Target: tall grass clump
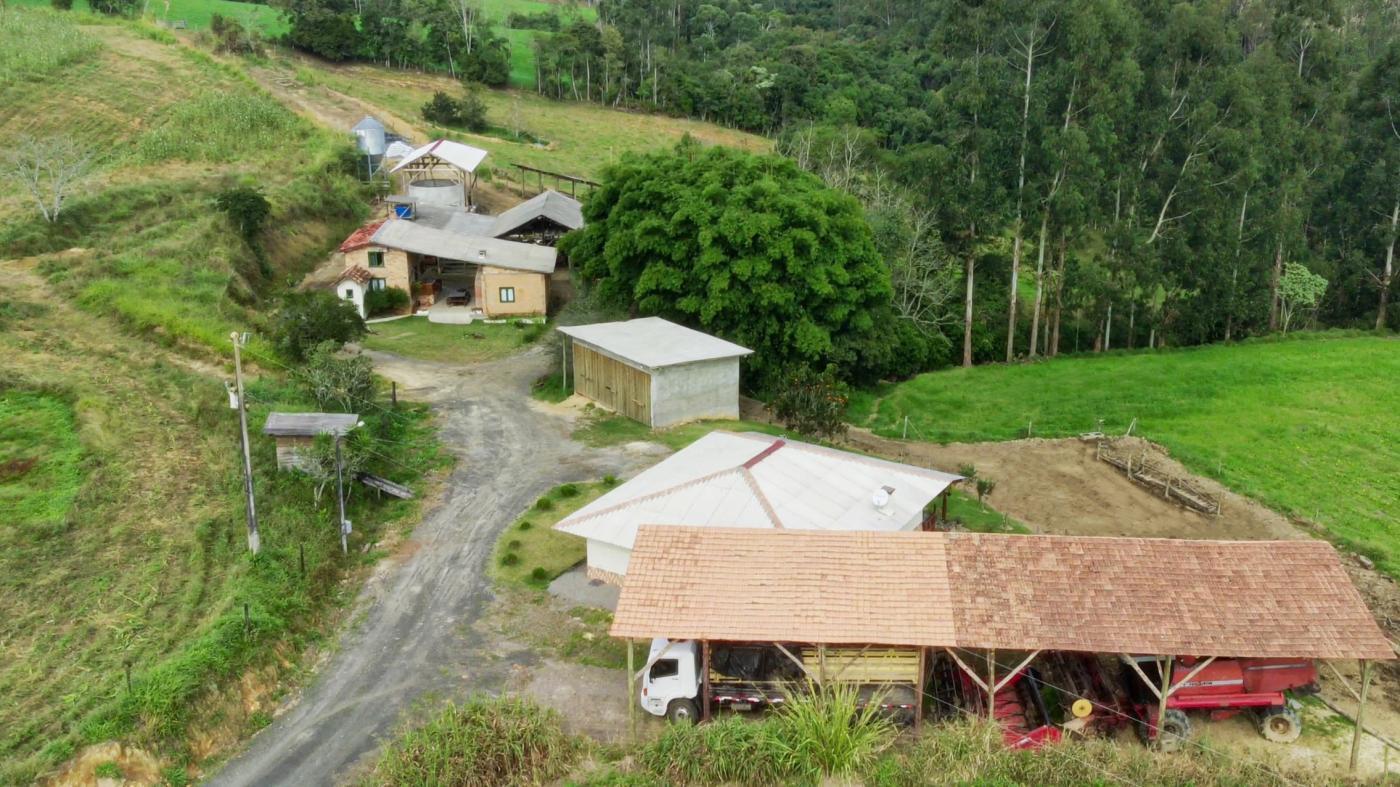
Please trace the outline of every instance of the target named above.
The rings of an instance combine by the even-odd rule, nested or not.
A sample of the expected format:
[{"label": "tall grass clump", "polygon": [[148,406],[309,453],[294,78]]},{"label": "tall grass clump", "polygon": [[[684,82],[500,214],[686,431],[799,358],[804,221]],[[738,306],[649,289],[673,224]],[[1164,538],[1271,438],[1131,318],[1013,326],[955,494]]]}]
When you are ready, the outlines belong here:
[{"label": "tall grass clump", "polygon": [[798,694],[785,703],[769,723],[776,752],[786,771],[795,776],[816,779],[823,777],[847,778],[869,767],[895,740],[897,733],[894,723],[874,700],[862,705],[857,686],[838,683],[803,694]]},{"label": "tall grass clump", "polygon": [[670,724],[658,739],[639,752],[637,760],[646,772],[669,784],[737,784],[760,785],[785,783],[789,777],[775,745],[770,723],[752,721],[740,716],[728,715],[703,725]]},{"label": "tall grass clump", "polygon": [[290,135],[304,131],[293,114],[273,98],[261,93],[222,91],[205,91],[194,98],[177,104],[163,123],[139,139],[136,152],[141,160],[149,162],[171,159],[224,162],[235,160],[245,153],[286,146]]},{"label": "tall grass clump", "polygon": [[84,59],[99,49],[100,43],[93,37],[83,32],[69,20],[49,10],[12,7],[0,7],[0,86],[16,81],[34,79],[44,76],[70,63]]},{"label": "tall grass clump", "polygon": [[440,785],[444,787],[493,787],[497,785],[525,785],[545,783],[564,776],[580,754],[580,742],[564,732],[556,713],[515,697],[473,698],[463,705],[451,704],[423,726],[403,735],[384,749],[369,782],[378,785]]}]

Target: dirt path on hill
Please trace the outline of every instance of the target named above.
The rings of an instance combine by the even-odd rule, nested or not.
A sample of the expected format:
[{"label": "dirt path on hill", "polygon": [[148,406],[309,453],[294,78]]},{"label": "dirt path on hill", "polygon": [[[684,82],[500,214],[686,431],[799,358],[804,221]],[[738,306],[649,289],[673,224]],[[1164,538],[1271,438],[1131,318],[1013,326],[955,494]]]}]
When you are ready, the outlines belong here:
[{"label": "dirt path on hill", "polygon": [[[444,494],[394,557],[385,561],[360,594],[353,624],[341,637],[337,650],[320,669],[320,676],[209,783],[217,785],[322,785],[336,783],[393,732],[403,713],[422,697],[459,697],[471,691],[498,691],[511,687],[511,676],[542,661],[531,652],[481,635],[470,626],[491,596],[485,566],[500,531],[544,492],[560,483],[593,479],[608,473],[628,475],[650,459],[618,450],[589,450],[569,439],[569,420],[530,405],[529,384],[546,371],[551,359],[540,347],[501,361],[463,367],[411,360],[384,353],[371,353],[379,373],[400,383],[401,396],[430,402],[437,415],[441,440],[459,459]],[[558,671],[546,661],[541,669]]]}]

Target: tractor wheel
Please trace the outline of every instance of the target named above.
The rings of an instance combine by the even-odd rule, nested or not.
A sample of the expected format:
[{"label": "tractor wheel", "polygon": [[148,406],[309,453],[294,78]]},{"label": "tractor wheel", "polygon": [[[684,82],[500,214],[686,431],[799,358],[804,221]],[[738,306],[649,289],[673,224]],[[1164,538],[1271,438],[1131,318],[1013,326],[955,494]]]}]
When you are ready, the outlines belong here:
[{"label": "tractor wheel", "polygon": [[699,715],[694,701],[687,699],[677,699],[668,704],[666,715],[668,721],[675,723],[692,724],[696,723]]},{"label": "tractor wheel", "polygon": [[1259,716],[1260,731],[1262,736],[1269,741],[1277,743],[1294,743],[1299,737],[1302,730],[1302,721],[1296,711],[1286,706],[1275,706],[1263,710]]},{"label": "tractor wheel", "polygon": [[1184,712],[1176,709],[1168,709],[1163,719],[1157,742],[1159,750],[1165,752],[1174,752],[1180,750],[1191,737],[1191,722]]}]

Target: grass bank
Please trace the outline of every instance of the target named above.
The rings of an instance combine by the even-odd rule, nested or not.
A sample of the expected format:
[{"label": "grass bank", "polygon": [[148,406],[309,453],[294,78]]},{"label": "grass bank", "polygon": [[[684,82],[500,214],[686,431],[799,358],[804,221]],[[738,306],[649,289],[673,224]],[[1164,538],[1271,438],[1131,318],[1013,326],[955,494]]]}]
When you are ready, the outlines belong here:
[{"label": "grass bank", "polygon": [[1400,377],[1400,341],[1388,337],[1316,334],[1187,349],[1068,357],[1031,364],[987,366],[936,372],[854,399],[851,420],[887,436],[899,436],[907,415],[911,437],[939,442],[1005,440],[1025,437],[1028,424],[1034,436],[1065,437],[1092,430],[1101,422],[1106,433],[1123,433],[1136,418],[1135,433],[1164,445],[1183,464],[1279,511],[1316,521],[1343,543],[1374,558],[1389,573],[1400,576],[1400,534],[1395,531],[1393,505],[1400,494],[1400,392],[1393,382]]},{"label": "grass bank", "polygon": [[360,342],[367,349],[390,352],[407,357],[444,363],[480,363],[509,356],[534,343],[547,331],[547,326],[519,321],[496,324],[449,325],[429,322],[427,318],[415,316],[371,325],[369,334]]}]

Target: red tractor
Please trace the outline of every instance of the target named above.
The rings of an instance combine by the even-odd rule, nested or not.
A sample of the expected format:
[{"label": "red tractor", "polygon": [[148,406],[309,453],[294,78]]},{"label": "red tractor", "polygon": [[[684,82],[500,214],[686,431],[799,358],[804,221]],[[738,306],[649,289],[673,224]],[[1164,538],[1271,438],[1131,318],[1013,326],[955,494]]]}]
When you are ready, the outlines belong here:
[{"label": "red tractor", "polygon": [[[1302,719],[1289,705],[1285,692],[1315,693],[1318,689],[1316,663],[1305,659],[1240,659],[1222,658],[1203,665],[1203,658],[1180,656],[1173,659],[1170,676],[1172,686],[1180,685],[1168,699],[1161,727],[1165,735],[1160,748],[1168,751],[1177,749],[1192,736],[1188,711],[1208,711],[1212,720],[1223,719],[1248,711],[1255,715],[1262,736],[1271,741],[1285,743],[1296,741],[1302,730]],[[1131,711],[1137,722],[1140,735],[1145,741],[1157,739],[1158,698],[1131,666],[1124,664],[1123,683],[1127,690]],[[1134,660],[1148,681],[1160,690],[1162,676],[1156,658],[1140,657]]]}]

